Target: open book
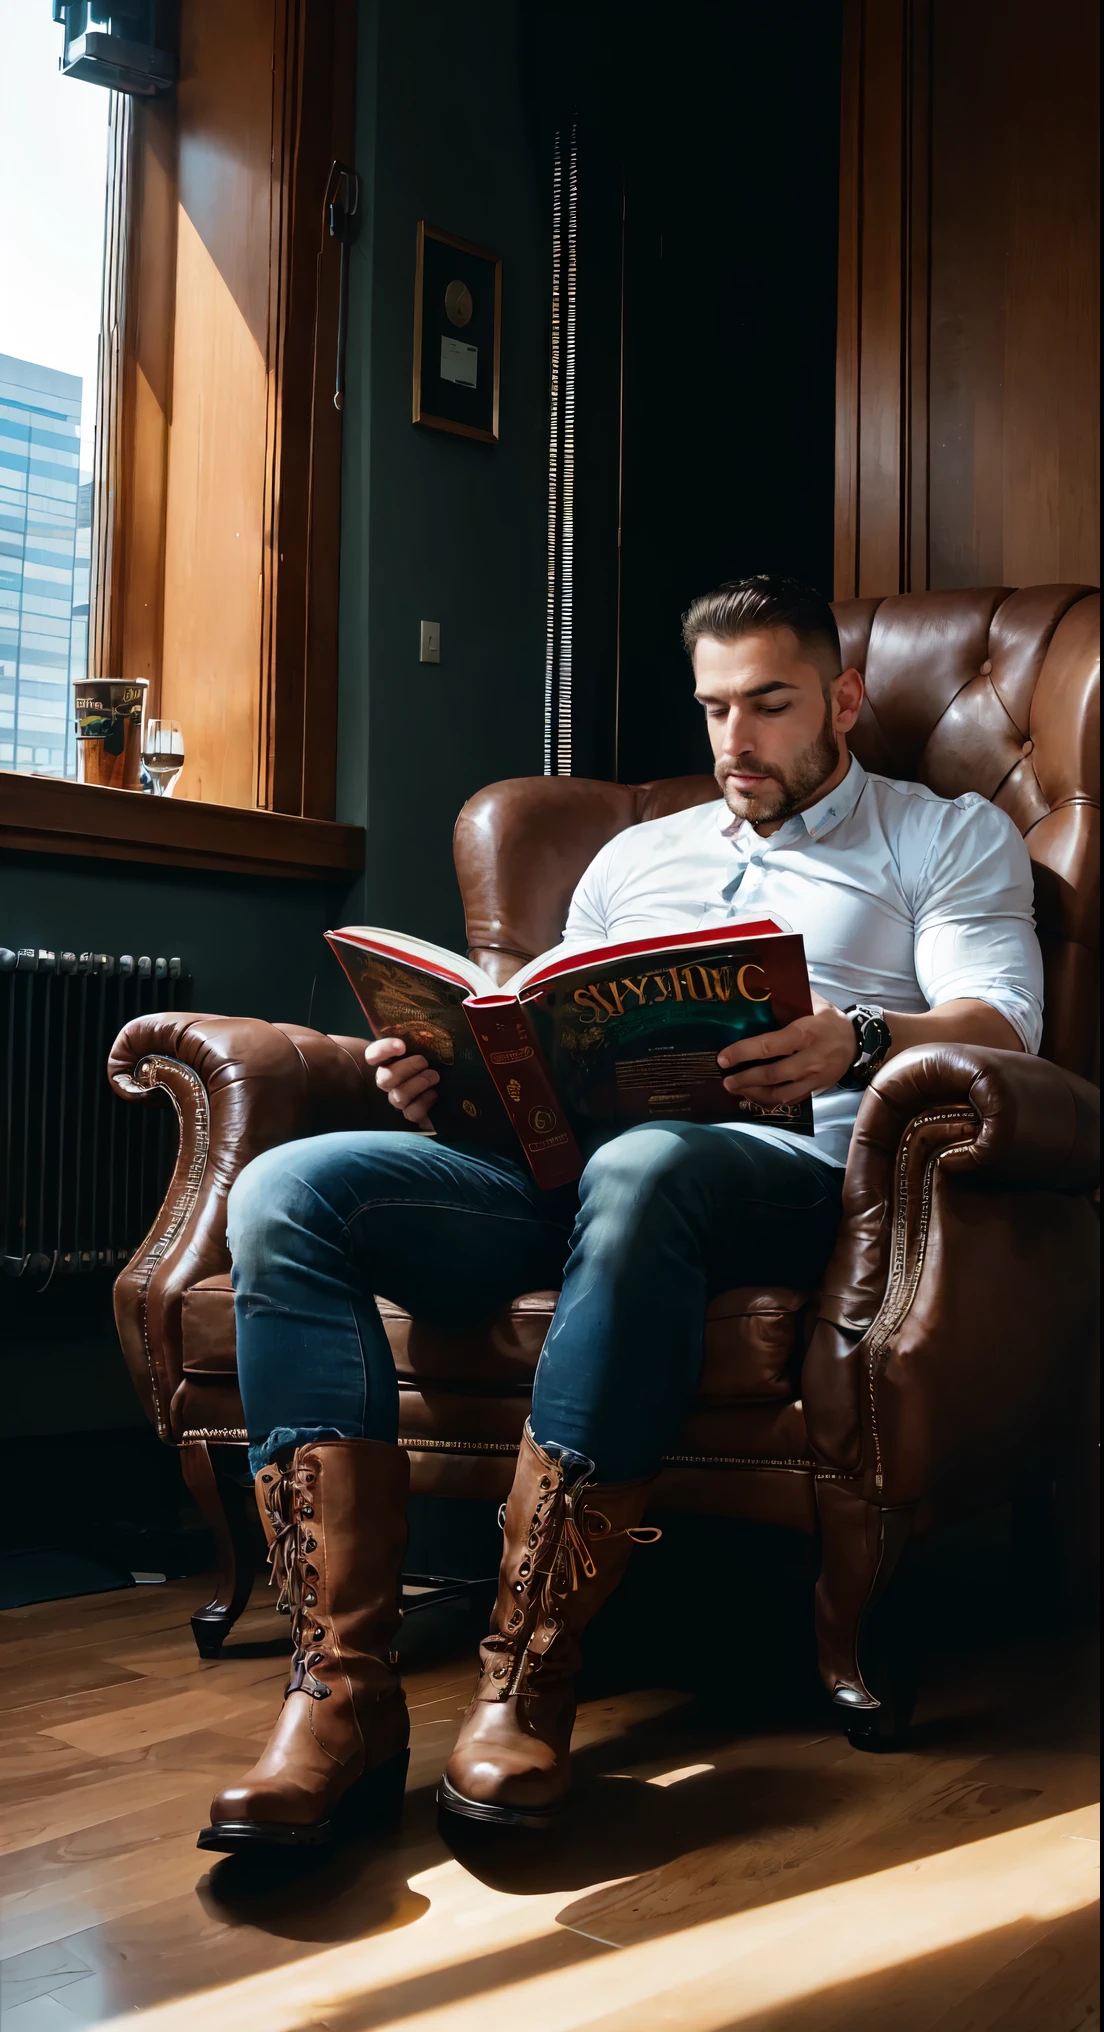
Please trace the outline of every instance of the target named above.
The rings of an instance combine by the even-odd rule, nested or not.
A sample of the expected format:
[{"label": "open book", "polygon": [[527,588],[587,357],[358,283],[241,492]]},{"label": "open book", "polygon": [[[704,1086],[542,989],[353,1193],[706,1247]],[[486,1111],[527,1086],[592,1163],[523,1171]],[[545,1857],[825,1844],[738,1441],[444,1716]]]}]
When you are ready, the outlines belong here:
[{"label": "open book", "polygon": [[811,1101],[766,1109],[726,1092],[716,1053],[749,1034],[777,1029],[812,1009],[802,939],[767,920],[540,955],[500,986],[471,960],[411,936],[372,927],[350,927],[325,934],[353,987],[375,1037],[397,1036],[441,1074],[431,1122],[438,1136],[526,1158],[539,1186],[548,1190],[576,1180],[591,1149],[627,1127],[650,1120],[769,1122],[813,1134]]}]

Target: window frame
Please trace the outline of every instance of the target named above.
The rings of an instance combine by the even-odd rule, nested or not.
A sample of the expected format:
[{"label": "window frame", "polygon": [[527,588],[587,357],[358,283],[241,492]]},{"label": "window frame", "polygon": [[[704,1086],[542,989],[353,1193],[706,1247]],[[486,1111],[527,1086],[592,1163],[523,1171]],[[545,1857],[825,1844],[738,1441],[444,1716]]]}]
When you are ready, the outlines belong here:
[{"label": "window frame", "polygon": [[[363,865],[363,831],[336,823],[338,594],[342,417],[333,402],[341,249],[324,227],[332,164],[352,159],[355,121],[355,0],[245,0],[232,16],[236,64],[250,66],[254,131],[241,136],[242,153],[253,150],[249,207],[219,213],[223,272],[248,253],[256,271],[258,218],[268,214],[267,305],[263,326],[264,446],[243,438],[230,479],[249,499],[261,532],[255,667],[234,672],[235,706],[252,727],[251,803],[213,795],[167,799],[0,770],[0,844],[58,852],[124,853],[126,857],[311,875]],[[174,357],[178,343],[187,344],[191,302],[177,299],[181,183],[206,173],[214,147],[234,156],[238,95],[226,87],[225,17],[217,0],[181,0],[181,84],[171,97],[145,100],[113,95],[110,122],[89,632],[89,669],[148,678],[148,712],[175,711],[195,739],[216,707],[214,683],[196,674],[186,713],[178,709],[187,677],[166,678],[166,589],[197,603],[216,599],[215,560],[201,550],[184,554],[169,513]],[[224,357],[202,360],[218,399],[232,406],[236,394]],[[301,856],[291,849],[303,825]]]}]

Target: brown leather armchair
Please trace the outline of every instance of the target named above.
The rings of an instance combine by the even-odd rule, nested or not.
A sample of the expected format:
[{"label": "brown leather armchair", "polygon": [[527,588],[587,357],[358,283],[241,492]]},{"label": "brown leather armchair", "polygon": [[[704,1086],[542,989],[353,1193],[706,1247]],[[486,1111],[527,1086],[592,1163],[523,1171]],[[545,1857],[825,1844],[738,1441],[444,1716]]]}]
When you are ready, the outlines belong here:
[{"label": "brown leather armchair", "polygon": [[[658,1481],[653,1510],[752,1518],[822,1537],[816,1625],[822,1676],[858,1736],[878,1724],[879,1703],[863,1653],[871,1612],[906,1540],[959,1513],[1008,1499],[1026,1473],[1061,1472],[1075,1445],[1094,1343],[1098,1094],[1096,1090],[1099,598],[1090,588],[987,589],[838,603],[845,658],[864,670],[868,694],[852,745],[867,768],[926,783],[943,796],[978,790],[1011,814],[1030,846],[1048,987],[1042,1057],[963,1046],[910,1050],[888,1064],[864,1097],[848,1164],[840,1236],[820,1290],[728,1290],[709,1306],[700,1397]],[[136,1386],[162,1438],[180,1447],[186,1479],[221,1543],[216,1597],[193,1620],[200,1649],[212,1656],[245,1604],[253,1575],[218,1476],[244,1462],[224,1215],[229,1185],[250,1157],[285,1140],[339,1127],[397,1126],[373,1090],[359,1040],[241,1019],[165,1014],[135,1018],[115,1042],[109,1073],[116,1091],[144,1103],[166,1090],[181,1122],[180,1154],[159,1221],[115,1286],[118,1328]],[[711,776],[633,786],[565,778],[512,779],[478,793],[457,820],[455,854],[472,954],[499,979],[559,937],[574,883],[600,846],[625,826],[716,796]],[[480,1329],[447,1334],[382,1304],[400,1382],[401,1440],[410,1452],[413,1490],[443,1496],[504,1497],[555,1292],[528,1293]]]}]

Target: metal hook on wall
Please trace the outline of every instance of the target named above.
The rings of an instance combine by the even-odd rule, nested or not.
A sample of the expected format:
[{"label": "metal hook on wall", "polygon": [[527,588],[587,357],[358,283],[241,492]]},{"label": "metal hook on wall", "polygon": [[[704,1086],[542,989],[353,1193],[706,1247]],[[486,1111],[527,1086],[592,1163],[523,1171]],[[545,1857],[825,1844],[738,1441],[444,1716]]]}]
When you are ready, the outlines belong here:
[{"label": "metal hook on wall", "polygon": [[344,407],[349,247],[356,231],[360,202],[360,178],[354,170],[334,160],[328,180],[325,201],[326,224],[329,236],[340,244],[338,324],[335,372],[334,407],[340,412]]}]

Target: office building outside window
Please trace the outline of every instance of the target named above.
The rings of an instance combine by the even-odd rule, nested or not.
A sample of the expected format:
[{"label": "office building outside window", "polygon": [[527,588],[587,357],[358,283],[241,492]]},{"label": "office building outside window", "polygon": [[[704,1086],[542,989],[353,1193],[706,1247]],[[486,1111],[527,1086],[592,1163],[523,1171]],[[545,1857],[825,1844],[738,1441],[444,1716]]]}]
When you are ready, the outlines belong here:
[{"label": "office building outside window", "polygon": [[0,353],[0,766],[32,773],[71,775],[75,769],[71,683],[86,673],[91,522],[91,480],[80,477],[81,378]]}]

